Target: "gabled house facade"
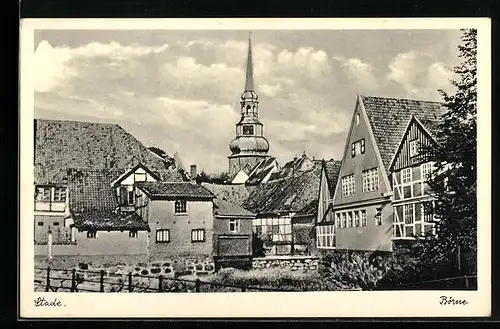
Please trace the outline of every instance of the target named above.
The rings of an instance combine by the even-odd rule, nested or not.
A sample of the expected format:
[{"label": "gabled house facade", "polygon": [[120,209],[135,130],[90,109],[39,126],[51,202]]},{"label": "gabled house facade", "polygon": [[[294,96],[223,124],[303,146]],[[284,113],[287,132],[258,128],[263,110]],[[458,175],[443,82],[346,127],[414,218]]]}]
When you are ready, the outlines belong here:
[{"label": "gabled house facade", "polygon": [[296,253],[303,253],[305,243],[298,244],[296,249],[294,242],[294,238],[292,230],[292,218],[297,214],[305,214],[310,221],[310,214],[309,207],[313,212],[315,207],[310,205],[318,202],[319,185],[320,181],[321,167],[317,165],[310,170],[303,172],[298,172],[293,175],[263,183],[255,187],[243,204],[244,208],[256,214],[256,217],[253,221],[253,232],[264,242],[264,246],[266,250],[266,255],[290,255]]},{"label": "gabled house facade", "polygon": [[150,229],[149,236],[149,261],[159,261],[174,257],[189,257],[212,258],[213,254],[214,223],[213,214],[213,200],[216,196],[201,185],[189,182],[153,182],[144,181],[135,183],[135,213],[147,223]]},{"label": "gabled house facade", "polygon": [[322,169],[320,182],[319,199],[316,205],[317,211],[313,221],[315,229],[313,233],[312,240],[313,242],[311,250],[314,250],[314,254],[320,254],[326,250],[335,249],[335,223],[332,209],[333,203],[332,203],[336,185],[339,175],[341,165],[341,161],[331,159],[328,161],[321,160]]},{"label": "gabled house facade", "polygon": [[[358,96],[347,139],[338,182],[337,182],[331,208],[335,217],[335,248],[347,250],[392,251],[394,230],[401,225],[396,226],[394,220],[395,214],[393,204],[393,181],[400,191],[398,176],[404,168],[399,165],[391,166],[396,156],[406,133],[409,129],[408,125],[412,117],[421,121],[430,122],[436,122],[442,113],[441,103],[415,100],[362,96]],[[408,214],[406,219],[410,221],[412,217]],[[407,176],[404,184],[409,184]],[[394,182],[391,170],[394,170]]]},{"label": "gabled house facade", "polygon": [[255,214],[243,208],[242,205],[250,193],[245,185],[226,185],[202,183],[202,186],[206,188],[215,195],[214,204],[214,259],[216,267],[226,266],[250,268],[253,251],[252,244],[253,240],[252,221],[256,218]]}]

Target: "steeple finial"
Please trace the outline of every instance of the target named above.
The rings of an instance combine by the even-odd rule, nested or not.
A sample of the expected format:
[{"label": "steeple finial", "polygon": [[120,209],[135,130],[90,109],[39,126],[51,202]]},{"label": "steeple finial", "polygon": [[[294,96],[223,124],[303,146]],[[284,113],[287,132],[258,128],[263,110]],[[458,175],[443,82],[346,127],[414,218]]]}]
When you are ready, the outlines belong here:
[{"label": "steeple finial", "polygon": [[254,91],[253,69],[252,56],[251,31],[249,34],[248,54],[247,59],[246,77],[245,86],[245,91]]}]

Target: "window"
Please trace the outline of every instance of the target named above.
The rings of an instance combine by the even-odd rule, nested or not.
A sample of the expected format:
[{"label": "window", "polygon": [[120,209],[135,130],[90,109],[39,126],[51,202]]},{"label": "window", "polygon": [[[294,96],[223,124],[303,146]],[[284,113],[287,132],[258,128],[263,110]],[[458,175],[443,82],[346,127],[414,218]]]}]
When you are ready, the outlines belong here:
[{"label": "window", "polygon": [[355,227],[359,227],[360,225],[360,216],[359,211],[354,211],[354,225]]},{"label": "window", "polygon": [[51,197],[50,192],[51,192],[51,188],[49,187],[37,187],[36,190],[36,201],[39,201],[50,202]]},{"label": "window", "polygon": [[356,141],[351,144],[351,156],[354,157],[358,154],[364,154],[365,152],[365,140],[363,139]]},{"label": "window", "polygon": [[159,243],[163,243],[170,242],[170,233],[169,229],[157,229],[156,232],[156,242]]},{"label": "window", "polygon": [[353,174],[346,176],[342,177],[342,194],[343,196],[347,196],[351,195],[355,193],[355,183],[354,174]]},{"label": "window", "polygon": [[347,226],[346,223],[346,213],[341,213],[341,227],[344,228]]},{"label": "window", "polygon": [[129,205],[133,205],[135,203],[134,196],[134,191],[132,190],[127,192],[127,204]]},{"label": "window", "polygon": [[56,187],[54,191],[54,202],[65,202],[66,200],[66,188],[64,187]]},{"label": "window", "polygon": [[374,168],[372,169],[366,170],[362,172],[363,188],[363,192],[369,192],[377,190],[379,186],[379,181],[378,168]]},{"label": "window", "polygon": [[137,238],[137,230],[133,230],[129,231],[129,237],[132,238]]},{"label": "window", "polygon": [[36,224],[39,226],[44,226],[44,223],[41,221]]},{"label": "window", "polygon": [[367,223],[366,210],[362,210],[360,211],[361,213],[361,226],[367,226]]},{"label": "window", "polygon": [[205,241],[205,230],[203,229],[193,229],[191,232],[191,241],[194,242],[201,242]]},{"label": "window", "polygon": [[360,121],[360,115],[358,112],[356,115],[356,125],[359,125]]},{"label": "window", "polygon": [[229,231],[232,232],[239,232],[240,223],[239,220],[235,219],[231,219],[230,221],[229,219]]},{"label": "window", "polygon": [[413,157],[418,155],[418,150],[419,144],[418,140],[413,140],[409,142],[409,153],[410,157]]},{"label": "window", "polygon": [[402,183],[408,183],[412,181],[412,168],[406,168],[402,170]]},{"label": "window", "polygon": [[412,224],[414,223],[414,219],[413,204],[407,204],[403,205],[404,220],[405,224]]},{"label": "window", "polygon": [[433,170],[434,164],[433,162],[428,162],[421,165],[421,172],[422,178],[424,181],[428,181]]},{"label": "window", "polygon": [[421,205],[421,209],[423,221],[429,223],[433,222],[433,203],[431,202],[423,202]]},{"label": "window", "polygon": [[352,212],[348,212],[347,214],[348,222],[348,227],[353,227],[353,221]]},{"label": "window", "polygon": [[335,214],[336,220],[336,227],[339,228],[341,227],[341,221],[340,214],[338,213]]},{"label": "window", "polygon": [[175,203],[175,213],[178,214],[183,214],[187,213],[187,205],[186,200],[176,200]]},{"label": "window", "polygon": [[59,222],[55,222],[54,221],[53,226],[58,226],[61,224]]},{"label": "window", "polygon": [[145,181],[147,180],[146,177],[147,179],[146,173],[134,173],[134,181],[137,182],[141,181]]},{"label": "window", "polygon": [[382,210],[381,208],[377,208],[376,211],[375,218],[375,222],[376,226],[381,226],[382,224],[382,215],[381,210]]},{"label": "window", "polygon": [[316,243],[318,248],[334,248],[335,243],[334,236],[335,228],[334,230],[334,225],[322,225],[316,227]]},{"label": "window", "polygon": [[254,127],[250,125],[246,125],[244,126],[243,127],[243,135],[253,135],[254,133]]},{"label": "window", "polygon": [[97,235],[97,232],[95,231],[87,231],[87,238],[93,238],[95,239]]}]

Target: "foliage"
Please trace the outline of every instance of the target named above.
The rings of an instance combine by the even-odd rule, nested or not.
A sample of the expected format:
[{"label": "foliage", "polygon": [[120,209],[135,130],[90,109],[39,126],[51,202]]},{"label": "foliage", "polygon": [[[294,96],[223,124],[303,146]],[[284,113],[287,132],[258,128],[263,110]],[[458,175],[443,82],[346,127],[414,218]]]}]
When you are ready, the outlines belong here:
[{"label": "foliage", "polygon": [[264,288],[297,291],[301,291],[326,290],[326,286],[320,275],[315,272],[311,272],[293,271],[289,269],[274,268],[262,269],[254,269],[246,271],[230,268],[226,268],[220,270],[209,279],[215,284],[221,284]]},{"label": "foliage", "polygon": [[175,168],[176,166],[175,160],[167,154],[164,150],[157,147],[152,146],[147,148],[154,153],[164,161],[165,167],[167,169],[171,168],[171,167]]},{"label": "foliage", "polygon": [[220,184],[226,184],[230,183],[230,178],[228,173],[227,172],[223,172],[218,174],[214,174],[212,175],[208,174],[204,171],[202,171],[196,176],[195,181],[199,184],[203,182],[207,183]]},{"label": "foliage", "polygon": [[253,257],[264,257],[265,255],[264,243],[262,239],[258,237],[256,233],[253,233],[252,236],[252,251]]},{"label": "foliage", "polygon": [[477,93],[477,70],[476,65],[477,43],[477,30],[463,30],[462,43],[459,47],[461,63],[452,70],[458,75],[459,79],[451,82],[456,88],[455,94],[449,94],[440,89],[443,99],[443,105],[447,109],[438,126],[437,139],[437,145],[426,150],[430,160],[435,162],[435,168],[430,178],[429,184],[436,199],[433,211],[437,219],[436,226],[437,237],[428,237],[421,242],[429,261],[435,265],[444,262],[452,262],[460,252],[469,251],[476,252],[477,244],[476,153],[477,138],[476,133]]}]

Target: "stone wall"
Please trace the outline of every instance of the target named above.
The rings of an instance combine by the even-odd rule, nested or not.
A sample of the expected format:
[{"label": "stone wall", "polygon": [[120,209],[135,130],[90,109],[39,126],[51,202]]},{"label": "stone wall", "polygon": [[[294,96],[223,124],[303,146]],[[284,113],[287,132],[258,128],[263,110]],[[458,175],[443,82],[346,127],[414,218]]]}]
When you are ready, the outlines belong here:
[{"label": "stone wall", "polygon": [[285,269],[289,269],[293,271],[302,271],[306,272],[311,271],[317,271],[319,264],[319,258],[311,256],[273,256],[275,257],[270,257],[254,258],[252,262],[252,269],[278,268]]}]

